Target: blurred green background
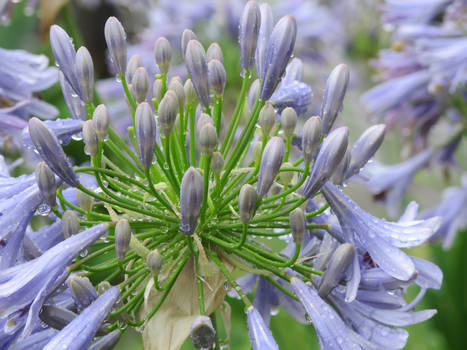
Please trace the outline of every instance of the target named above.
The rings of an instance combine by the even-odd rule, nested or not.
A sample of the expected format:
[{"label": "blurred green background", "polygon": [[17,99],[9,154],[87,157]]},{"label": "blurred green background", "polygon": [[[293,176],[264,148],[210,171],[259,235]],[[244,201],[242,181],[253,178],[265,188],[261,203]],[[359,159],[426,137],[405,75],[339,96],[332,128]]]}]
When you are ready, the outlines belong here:
[{"label": "blurred green background", "polygon": [[[467,345],[467,332],[465,332],[467,321],[467,274],[464,269],[467,265],[467,232],[461,232],[450,252],[442,251],[439,245],[422,247],[413,252],[415,255],[427,258],[438,264],[444,272],[443,288],[439,291],[429,291],[418,308],[438,308],[438,314],[429,321],[409,328],[410,336],[406,349],[465,349]],[[359,94],[370,85],[371,71],[367,64],[368,59],[375,56],[379,48],[387,44],[384,35],[375,37],[375,33],[369,34],[364,29],[356,31],[354,38],[347,49],[348,61],[358,72],[361,79],[358,89],[349,91],[342,117],[342,123],[350,126],[353,141],[369,123],[358,103]],[[52,57],[48,41],[48,30],[41,32],[39,19],[37,15],[25,16],[21,3],[16,8],[11,22],[8,26],[0,27],[0,47],[12,49],[25,49],[35,53],[42,53]],[[281,349],[318,349],[316,335],[312,326],[299,324],[280,309],[278,315],[272,318],[271,329]],[[102,13],[90,18],[79,17],[66,6],[58,12],[55,22],[61,25],[70,32],[80,36],[74,41],[81,44],[86,38],[76,30],[76,22],[81,28],[94,25],[93,58],[99,66],[98,74],[104,75],[103,20],[100,24],[96,19],[104,19],[113,12],[111,8],[104,9]],[[441,169],[430,169],[419,173],[409,196],[414,198],[420,203],[422,208],[434,204],[438,200],[442,188],[447,185]],[[229,300],[232,310],[232,319],[231,348],[237,350],[250,349],[246,323],[241,303],[235,300]],[[235,43],[230,38],[220,44],[224,52],[230,92],[237,89],[240,81],[238,54]],[[379,153],[379,158],[392,163],[397,162],[400,151],[400,140],[394,132],[385,142],[384,146]],[[366,209],[384,217],[383,208],[375,208],[368,193],[363,188],[351,188],[352,196]],[[42,98],[56,105],[65,118],[68,114],[58,84],[41,94]],[[136,331],[128,330],[115,349],[142,349],[141,339]],[[465,166],[466,147],[460,147],[459,163]],[[194,349],[188,340],[182,349]],[[417,290],[410,290],[409,295],[414,295]],[[454,176],[451,181],[455,183],[458,179]],[[312,87],[321,90],[324,86]]]}]

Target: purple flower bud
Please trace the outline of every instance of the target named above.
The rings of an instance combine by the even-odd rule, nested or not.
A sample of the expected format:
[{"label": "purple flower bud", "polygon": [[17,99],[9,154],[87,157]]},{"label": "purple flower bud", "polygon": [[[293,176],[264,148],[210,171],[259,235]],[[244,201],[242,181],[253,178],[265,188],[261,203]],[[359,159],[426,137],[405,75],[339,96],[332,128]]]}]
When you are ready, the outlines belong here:
[{"label": "purple flower bud", "polygon": [[117,259],[122,260],[124,259],[127,252],[128,253],[131,236],[131,228],[127,219],[120,219],[117,223],[115,227],[115,250]]},{"label": "purple flower bud", "polygon": [[211,349],[214,343],[216,331],[213,326],[210,317],[203,315],[199,315],[193,322],[191,326],[190,333],[190,338],[194,345],[196,349]]},{"label": "purple flower bud", "polygon": [[246,224],[251,220],[255,212],[258,196],[257,192],[254,187],[248,184],[244,184],[240,191],[238,202],[239,212],[241,221]]},{"label": "purple flower bud", "polygon": [[257,76],[262,79],[265,75],[266,63],[266,54],[268,46],[271,33],[273,28],[274,22],[274,18],[272,10],[270,5],[266,3],[262,3],[259,7],[260,11],[260,18],[261,22],[257,41],[256,54],[255,53],[256,64]]},{"label": "purple flower bud", "polygon": [[81,308],[85,308],[89,306],[96,298],[97,300],[98,295],[97,291],[91,283],[89,278],[81,276],[77,274],[73,274],[68,277],[67,283],[71,291],[73,299],[74,299],[76,304]]},{"label": "purple flower bud", "polygon": [[383,123],[369,127],[354,144],[352,150],[351,155],[351,159],[349,167],[346,173],[346,178],[349,178],[354,175],[359,173],[360,169],[364,167],[368,161],[372,158],[382,143],[385,135],[386,127]]},{"label": "purple flower bud", "polygon": [[107,108],[104,104],[101,104],[96,107],[94,111],[92,120],[94,124],[95,131],[99,139],[100,140],[104,140],[107,138],[109,125],[110,125],[110,119],[109,114]]},{"label": "purple flower bud", "polygon": [[348,169],[351,159],[351,155],[350,150],[348,147],[344,155],[344,156],[335,169],[331,178],[332,183],[339,186],[343,185],[344,182],[346,178],[346,173]]},{"label": "purple flower bud", "polygon": [[260,197],[263,197],[268,191],[275,179],[280,169],[285,153],[285,146],[283,140],[279,137],[275,136],[270,139],[266,145],[262,156],[259,174],[258,176],[257,191]]},{"label": "purple flower bud", "polygon": [[194,104],[197,99],[196,91],[195,90],[192,82],[191,79],[187,79],[185,82],[184,86],[185,98],[187,104]]},{"label": "purple flower bud", "polygon": [[127,62],[127,51],[126,34],[124,29],[122,25],[119,20],[115,17],[109,17],[105,24],[104,30],[105,38],[108,48],[110,56],[116,70],[120,74],[125,74]]},{"label": "purple flower bud", "polygon": [[302,244],[306,230],[306,218],[304,213],[302,209],[301,208],[297,208],[290,212],[289,217],[289,221],[292,235],[294,243],[297,244]]},{"label": "purple flower bud", "polygon": [[171,90],[169,90],[162,99],[159,105],[158,112],[159,119],[161,130],[163,135],[167,137],[171,132],[174,126],[178,112],[179,108],[177,95]]},{"label": "purple flower bud", "polygon": [[93,157],[97,156],[98,152],[98,139],[97,134],[95,130],[93,121],[91,120],[86,120],[88,121],[84,122],[82,134],[83,136],[83,140],[85,144],[85,153],[91,155],[89,156]]},{"label": "purple flower bud", "polygon": [[256,101],[258,99],[259,89],[260,80],[258,79],[256,79],[251,85],[248,94],[248,107],[250,112],[250,114]]},{"label": "purple flower bud", "polygon": [[322,276],[320,285],[318,291],[319,296],[323,299],[327,297],[332,290],[336,287],[344,276],[346,271],[352,262],[354,258],[355,250],[353,245],[349,243],[345,243],[338,246],[336,250],[333,252],[327,267]]},{"label": "purple flower bud", "polygon": [[276,122],[276,113],[271,103],[266,103],[261,109],[259,114],[259,118],[258,122],[264,135],[269,135],[273,128]]},{"label": "purple flower bud", "polygon": [[211,170],[216,174],[217,174],[219,177],[224,167],[225,162],[224,158],[221,153],[218,152],[214,152],[212,156],[211,163]]},{"label": "purple flower bud", "polygon": [[156,137],[156,119],[150,106],[147,102],[143,102],[138,105],[135,114],[135,129],[138,148],[140,159],[142,164],[145,169],[149,169],[152,163],[154,156]]},{"label": "purple flower bud", "polygon": [[302,82],[298,81],[294,81],[287,85],[281,84],[271,97],[270,100],[278,111],[282,110],[286,107],[293,107],[299,116],[307,115],[311,107],[313,95],[312,91],[310,86]]},{"label": "purple flower bud", "polygon": [[54,207],[56,203],[56,194],[57,186],[54,173],[52,171],[45,162],[41,162],[37,165],[35,173],[36,181],[42,196],[50,207]]},{"label": "purple flower bud", "polygon": [[223,95],[226,82],[226,73],[223,65],[218,59],[214,59],[209,61],[208,68],[208,73],[209,83],[213,90],[215,94],[219,96]]},{"label": "purple flower bud", "polygon": [[253,65],[255,52],[257,45],[258,36],[261,23],[261,13],[258,4],[253,0],[251,0],[246,3],[240,18],[239,37],[241,63],[243,70],[249,70]]},{"label": "purple flower bud", "polygon": [[172,78],[168,87],[168,89],[174,92],[177,96],[179,108],[184,107],[185,101],[185,93],[183,84],[179,79],[175,79],[178,77],[173,77],[175,78]]},{"label": "purple flower bud", "polygon": [[162,80],[160,79],[156,79],[153,84],[153,97],[159,104],[162,99]]},{"label": "purple flower bud", "polygon": [[36,149],[42,158],[51,169],[64,181],[71,186],[77,186],[79,182],[57,138],[51,130],[42,122],[34,117],[29,120],[29,132],[32,141]]},{"label": "purple flower bud", "polygon": [[223,64],[224,63],[224,59],[221,47],[220,48],[219,44],[214,42],[208,47],[206,54],[206,58],[208,62],[214,59],[216,59],[222,63]]},{"label": "purple flower bud", "polygon": [[330,74],[327,80],[321,108],[322,130],[323,135],[327,135],[333,126],[334,122],[342,108],[345,95],[349,79],[349,69],[345,64],[337,65]]},{"label": "purple flower bud", "polygon": [[281,123],[284,134],[287,138],[292,137],[298,120],[298,118],[297,114],[293,108],[289,107],[287,107],[282,111],[281,116]]},{"label": "purple flower bud", "polygon": [[86,120],[87,118],[86,110],[84,102],[81,99],[75,92],[62,72],[60,70],[59,75],[59,80],[63,95],[67,106],[72,118],[77,119]]},{"label": "purple flower bud", "polygon": [[303,195],[308,198],[315,194],[324,184],[325,182],[329,180],[337,166],[343,158],[347,148],[349,131],[347,127],[340,127],[329,134],[324,140],[313,164],[313,166],[304,188]]},{"label": "purple flower bud", "polygon": [[216,148],[217,144],[217,133],[216,129],[212,124],[208,123],[207,123],[200,129],[199,134],[199,142],[201,149],[202,152],[208,156],[211,156]]},{"label": "purple flower bud", "polygon": [[186,51],[188,44],[191,40],[197,40],[197,36],[196,35],[193,31],[189,29],[185,29],[182,34],[181,41],[181,48],[184,59],[186,58]]},{"label": "purple flower bud", "polygon": [[139,67],[143,67],[143,64],[140,55],[134,54],[136,55],[131,56],[128,62],[126,69],[126,78],[127,82],[131,82],[136,71]]},{"label": "purple flower bud", "polygon": [[47,304],[42,307],[40,311],[39,318],[49,326],[58,330],[62,329],[72,321],[77,315],[73,312],[63,307],[61,307],[51,304]]},{"label": "purple flower bud", "polygon": [[246,312],[247,316],[247,320],[250,340],[252,344],[252,350],[279,350],[279,348],[273,337],[271,332],[265,323],[259,312],[253,307],[249,307]]},{"label": "purple flower bud", "polygon": [[196,124],[196,128],[197,138],[199,138],[199,135],[202,128],[207,124],[214,125],[213,120],[210,115],[209,115],[205,113],[201,113],[201,114],[198,119]]},{"label": "purple flower bud", "polygon": [[310,164],[317,151],[321,141],[321,120],[319,116],[315,116],[308,119],[305,123],[303,129],[302,144],[302,148],[305,161]]},{"label": "purple flower bud", "polygon": [[149,269],[153,275],[158,275],[161,270],[162,266],[162,257],[158,249],[157,249],[150,251],[146,257],[146,264]]},{"label": "purple flower bud", "polygon": [[202,46],[199,42],[195,40],[191,40],[188,44],[186,49],[185,56],[185,63],[188,70],[195,90],[199,100],[204,107],[208,107],[210,100],[209,92],[208,69],[204,48]]},{"label": "purple flower bud", "polygon": [[180,196],[180,211],[181,215],[180,228],[186,234],[191,234],[195,231],[200,213],[204,188],[202,177],[195,168],[191,167],[185,172],[181,183]]},{"label": "purple flower bud", "polygon": [[139,67],[135,72],[131,81],[131,91],[133,96],[137,103],[140,103],[146,100],[147,95],[148,91],[148,77],[147,72],[145,67]]},{"label": "purple flower bud", "polygon": [[155,59],[161,73],[167,73],[169,68],[172,55],[172,48],[168,40],[164,37],[160,37],[155,44],[154,51]]},{"label": "purple flower bud", "polygon": [[50,43],[56,62],[67,81],[76,94],[79,95],[82,100],[84,100],[80,90],[80,84],[75,71],[76,52],[72,40],[64,30],[59,25],[52,25],[50,28]]},{"label": "purple flower bud", "polygon": [[269,41],[266,53],[264,75],[262,77],[260,93],[260,100],[265,101],[270,99],[281,79],[284,73],[289,60],[293,52],[297,31],[297,24],[295,18],[292,16],[288,15],[281,18],[272,31]]},{"label": "purple flower bud", "polygon": [[63,215],[61,221],[61,226],[64,237],[67,238],[72,236],[78,233],[80,229],[80,223],[78,218],[75,212],[71,210],[66,210]]},{"label": "purple flower bud", "polygon": [[93,62],[90,54],[86,47],[80,47],[76,54],[76,59],[75,63],[76,67],[76,74],[80,87],[81,94],[84,102],[93,102],[94,86],[94,71]]},{"label": "purple flower bud", "polygon": [[281,87],[284,87],[290,85],[295,81],[299,82],[303,81],[304,73],[303,63],[301,59],[294,57],[287,66],[285,74],[281,82]]},{"label": "purple flower bud", "polygon": [[[63,349],[76,350],[88,348],[100,325],[110,311],[120,294],[120,291],[118,287],[113,287],[108,290],[97,299],[78,316],[55,336],[52,339],[44,348],[44,350],[50,350]],[[79,337],[75,336],[79,333]]]}]

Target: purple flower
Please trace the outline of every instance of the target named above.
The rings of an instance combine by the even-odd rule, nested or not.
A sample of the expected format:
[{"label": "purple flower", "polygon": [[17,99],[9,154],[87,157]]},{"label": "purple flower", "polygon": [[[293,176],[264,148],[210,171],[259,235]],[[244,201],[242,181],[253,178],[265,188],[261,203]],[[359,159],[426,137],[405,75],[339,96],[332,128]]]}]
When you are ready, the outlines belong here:
[{"label": "purple flower", "polygon": [[[55,135],[58,139],[61,144],[66,145],[70,142],[72,137],[78,134],[82,131],[83,121],[80,119],[72,119],[70,118],[66,119],[48,120],[43,122]],[[25,128],[22,132],[22,141],[25,146],[30,149],[35,148],[29,132],[29,128]]]},{"label": "purple flower", "polygon": [[43,349],[52,350],[60,348],[72,350],[80,350],[89,346],[101,323],[110,311],[120,294],[120,291],[118,287],[112,287],[105,292],[70,323],[51,339]]},{"label": "purple flower", "polygon": [[443,11],[450,2],[450,0],[428,0],[424,1],[416,0],[386,0],[383,9],[384,13],[383,16],[383,20],[388,23],[427,23],[436,17],[439,13]]},{"label": "purple flower", "polygon": [[313,95],[312,90],[310,86],[302,82],[298,81],[294,81],[288,85],[282,86],[282,85],[275,91],[270,100],[273,104],[276,109],[280,111],[287,107],[292,107],[296,112],[298,116],[303,116],[307,115],[310,109]]},{"label": "purple flower", "polygon": [[304,307],[316,330],[321,348],[326,349],[340,349],[344,350],[353,349],[360,349],[360,347],[352,338],[349,328],[344,323],[337,313],[324,301],[319,296],[316,290],[308,286],[299,278],[293,277],[291,281],[292,289]]},{"label": "purple flower", "polygon": [[249,331],[249,335],[252,345],[252,350],[279,350],[278,346],[273,337],[271,332],[264,322],[264,321],[259,312],[255,308],[249,307],[246,312],[247,316],[247,320]]},{"label": "purple flower", "polygon": [[432,236],[441,223],[441,218],[436,217],[425,220],[404,221],[400,223],[390,222],[375,217],[367,213],[335,186],[328,182],[322,188],[322,193],[337,217],[348,242],[355,244],[370,256],[373,261],[384,271],[394,278],[407,281],[415,276],[416,270],[412,260],[399,248],[416,246],[422,243]]},{"label": "purple flower", "polygon": [[5,317],[29,305],[29,310],[25,328],[23,332],[24,337],[30,334],[32,322],[36,319],[43,302],[48,295],[58,284],[62,283],[67,274],[66,266],[84,249],[90,245],[106,232],[107,228],[107,223],[102,223],[86,230],[65,240],[46,251],[43,255],[33,260],[5,269],[0,272],[0,317]]},{"label": "purple flower", "polygon": [[369,163],[363,172],[363,176],[369,179],[364,182],[365,186],[374,194],[377,199],[382,198],[387,207],[391,217],[395,217],[400,211],[400,205],[404,195],[416,172],[428,163],[433,156],[433,152],[430,148],[405,161],[396,165],[390,166],[386,166],[377,162]]}]

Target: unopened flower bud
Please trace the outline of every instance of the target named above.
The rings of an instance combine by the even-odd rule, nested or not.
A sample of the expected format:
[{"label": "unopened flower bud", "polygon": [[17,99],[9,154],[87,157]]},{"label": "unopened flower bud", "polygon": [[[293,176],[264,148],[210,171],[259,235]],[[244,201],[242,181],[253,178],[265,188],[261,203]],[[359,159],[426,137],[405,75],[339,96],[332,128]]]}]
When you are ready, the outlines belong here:
[{"label": "unopened flower bud", "polygon": [[264,135],[269,135],[273,128],[276,122],[276,113],[271,103],[266,103],[262,108],[260,111],[259,118],[258,122]]},{"label": "unopened flower bud", "polygon": [[128,62],[126,70],[126,78],[127,82],[131,82],[136,71],[139,67],[143,67],[141,56],[137,54],[131,56]]},{"label": "unopened flower bud", "polygon": [[269,100],[280,81],[285,71],[286,67],[294,49],[297,32],[297,24],[295,19],[292,15],[283,16],[274,27],[270,37],[265,59],[265,67],[264,76],[262,77],[260,93],[260,100],[265,101]]},{"label": "unopened flower bud", "polygon": [[185,56],[185,63],[189,72],[192,82],[198,98],[203,106],[205,107],[209,106],[210,98],[209,92],[208,69],[205,52],[203,47],[199,42],[195,40],[191,40],[188,44],[186,49]]},{"label": "unopened flower bud", "polygon": [[247,224],[252,218],[255,212],[258,195],[256,189],[252,186],[248,184],[244,184],[241,188],[238,201],[239,213],[242,223]]},{"label": "unopened flower bud", "polygon": [[321,141],[321,120],[319,116],[315,116],[308,119],[303,126],[302,147],[305,162],[310,163],[315,155],[317,151]]},{"label": "unopened flower bud", "polygon": [[156,41],[154,50],[155,58],[157,64],[159,68],[160,72],[166,74],[169,68],[172,55],[172,48],[168,40],[164,37],[161,37]]},{"label": "unopened flower bud", "polygon": [[112,285],[107,281],[102,281],[97,285],[97,289],[99,294],[103,294],[106,291],[112,287]]},{"label": "unopened flower bud", "polygon": [[338,164],[340,163],[344,156],[347,148],[349,131],[347,127],[340,127],[331,132],[324,140],[313,164],[313,167],[305,185],[303,195],[307,198],[313,195],[323,186],[325,182],[329,180]]},{"label": "unopened flower bud", "polygon": [[92,157],[93,157],[97,156],[98,152],[98,139],[97,134],[95,130],[94,124],[92,120],[87,120],[83,125],[83,132],[82,130],[83,139],[85,146],[85,152],[91,156]]},{"label": "unopened flower bud", "polygon": [[125,74],[127,61],[127,51],[126,34],[122,25],[118,19],[114,17],[109,17],[105,24],[104,31],[106,43],[107,43],[108,49],[112,62],[119,74]]},{"label": "unopened flower bud", "polygon": [[63,329],[66,326],[77,316],[75,313],[63,307],[58,306],[51,304],[44,304],[40,310],[39,316],[40,320],[52,328],[59,330]]},{"label": "unopened flower bud", "polygon": [[344,64],[340,64],[333,69],[327,80],[321,108],[322,128],[322,134],[327,135],[331,129],[340,111],[342,110],[343,102],[349,79],[349,68]]},{"label": "unopened flower bud", "polygon": [[199,137],[200,132],[203,127],[208,124],[214,125],[213,119],[209,115],[205,113],[201,113],[196,124],[196,127],[197,137]]},{"label": "unopened flower bud", "polygon": [[199,143],[201,147],[201,151],[206,154],[206,155],[211,156],[215,149],[217,145],[217,132],[215,127],[211,124],[207,123],[207,124],[203,126],[199,132]]},{"label": "unopened flower bud", "polygon": [[61,221],[61,227],[65,238],[71,237],[73,235],[77,234],[80,230],[80,223],[78,218],[75,212],[71,210],[66,210],[62,216]]},{"label": "unopened flower bud", "polygon": [[115,250],[117,259],[122,260],[124,259],[127,252],[128,253],[131,236],[131,228],[127,219],[120,219],[117,223],[115,227]]},{"label": "unopened flower bud", "polygon": [[147,73],[146,68],[142,67],[136,68],[136,70],[131,81],[131,91],[133,96],[137,103],[141,103],[146,99],[148,91],[148,77]]},{"label": "unopened flower bud", "polygon": [[158,112],[160,125],[162,133],[166,138],[170,134],[174,126],[178,111],[179,108],[177,95],[173,91],[169,90],[164,96],[161,101],[159,105]]},{"label": "unopened flower bud", "polygon": [[255,160],[255,164],[259,164],[261,160],[262,153],[262,143],[261,141],[257,141],[253,146],[253,150],[252,148],[254,158]]},{"label": "unopened flower bud", "polygon": [[161,270],[162,266],[162,257],[158,249],[157,249],[150,251],[146,257],[146,264],[149,269],[153,275],[158,275]]},{"label": "unopened flower bud", "polygon": [[195,231],[200,213],[204,188],[202,177],[194,167],[190,167],[185,173],[182,179],[180,190],[180,212],[181,216],[180,229],[186,234],[191,234]]},{"label": "unopened flower bud", "polygon": [[90,282],[89,278],[81,276],[77,274],[71,274],[68,278],[67,283],[71,291],[72,296],[75,301],[81,308],[85,308],[91,304],[98,296],[98,292]]},{"label": "unopened flower bud", "polygon": [[219,96],[223,95],[226,82],[226,73],[223,65],[218,59],[214,59],[209,62],[208,67],[208,71],[209,83],[213,90],[215,94]]},{"label": "unopened flower bud", "polygon": [[[294,177],[294,172],[292,171],[281,171],[280,174],[280,178],[283,184],[286,185],[290,184]],[[293,168],[293,164],[292,164],[288,162],[282,165],[283,168]]]},{"label": "unopened flower bud", "polygon": [[251,85],[248,94],[248,107],[251,114],[252,111],[254,106],[257,99],[259,95],[260,80],[258,79],[256,79]]},{"label": "unopened flower bud", "polygon": [[162,99],[162,80],[160,79],[156,79],[153,84],[153,98],[156,100],[159,104]]},{"label": "unopened flower bud", "polygon": [[344,276],[347,269],[352,262],[354,258],[355,250],[353,245],[349,243],[345,243],[338,246],[333,253],[321,279],[321,282],[318,291],[319,296],[322,298],[326,298],[333,289],[338,285],[340,281]]},{"label": "unopened flower bud", "polygon": [[108,134],[108,130],[110,123],[110,119],[109,114],[107,108],[104,104],[99,104],[94,111],[92,120],[94,124],[95,131],[97,135],[100,140],[105,140]]},{"label": "unopened flower bud", "polygon": [[51,208],[55,206],[56,202],[56,194],[57,186],[54,173],[52,171],[49,167],[45,162],[41,162],[37,164],[35,176],[38,187],[44,199]]},{"label": "unopened flower bud", "polygon": [[289,107],[287,107],[282,111],[281,116],[281,123],[285,136],[288,138],[292,137],[297,123],[298,118],[297,114],[293,108]]},{"label": "unopened flower bud", "polygon": [[297,208],[290,212],[289,217],[289,221],[292,235],[294,243],[297,244],[302,244],[306,230],[306,218],[304,213],[302,209],[301,208]]},{"label": "unopened flower bud", "polygon": [[266,145],[262,156],[259,174],[258,176],[257,191],[260,197],[263,197],[268,191],[275,179],[278,173],[284,158],[285,152],[285,146],[283,140],[279,137],[275,136],[270,139]]},{"label": "unopened flower bud", "polygon": [[182,83],[179,79],[175,79],[178,77],[173,77],[175,78],[172,78],[169,84],[168,89],[175,92],[176,96],[177,94],[179,108],[184,106],[185,102],[185,95],[184,88]]},{"label": "unopened flower bud", "polygon": [[58,175],[64,182],[73,187],[77,186],[79,182],[55,134],[41,121],[38,118],[34,117],[30,119],[28,128],[31,139],[38,153],[54,173]]},{"label": "unopened flower bud", "polygon": [[156,122],[155,117],[149,103],[145,102],[141,102],[137,107],[135,114],[135,129],[136,137],[140,160],[142,165],[145,169],[149,169],[152,163],[154,156],[156,137]]},{"label": "unopened flower bud", "polygon": [[261,21],[261,17],[259,6],[255,1],[251,0],[246,3],[240,18],[239,35],[239,39],[241,59],[241,65],[244,70],[249,70],[254,64],[255,53]]},{"label": "unopened flower bud", "polygon": [[345,176],[349,166],[351,159],[351,154],[349,149],[348,147],[344,156],[335,169],[331,178],[331,181],[336,185],[343,185],[343,184],[345,180]]},{"label": "unopened flower bud", "polygon": [[196,349],[211,349],[214,343],[216,331],[213,326],[210,317],[203,315],[199,315],[191,325],[190,338],[194,345]]},{"label": "unopened flower bud", "polygon": [[386,127],[383,123],[369,127],[354,144],[351,153],[351,157],[350,164],[346,173],[344,177],[348,178],[359,173],[360,169],[364,167],[368,161],[372,158],[381,145],[383,141],[385,135]]},{"label": "unopened flower bud", "polygon": [[78,203],[79,206],[86,212],[90,212],[93,206],[94,200],[94,198],[83,192],[79,190],[77,190],[76,193],[76,199]]},{"label": "unopened flower bud", "polygon": [[186,51],[187,47],[189,42],[192,40],[197,40],[197,36],[196,35],[193,31],[189,29],[185,29],[182,34],[181,41],[181,48],[183,56],[185,59]]},{"label": "unopened flower bud", "polygon": [[211,163],[211,168],[213,172],[219,176],[220,176],[221,173],[223,169],[225,161],[224,158],[221,153],[217,152],[214,152],[212,156]]},{"label": "unopened flower bud", "polygon": [[186,104],[193,104],[197,99],[196,91],[195,90],[192,82],[191,79],[187,79],[185,82],[184,87],[185,98]]},{"label": "unopened flower bud", "polygon": [[215,59],[219,60],[222,64],[224,63],[224,59],[221,47],[220,48],[219,44],[214,42],[208,47],[206,54],[206,58],[208,62],[214,59]]},{"label": "unopened flower bud", "polygon": [[75,64],[76,74],[80,85],[80,89],[84,102],[93,102],[94,84],[94,71],[93,62],[90,54],[86,47],[80,47],[76,54]]},{"label": "unopened flower bud", "polygon": [[271,33],[273,28],[274,22],[274,18],[271,7],[268,3],[263,3],[259,6],[260,12],[260,18],[261,22],[258,37],[256,51],[255,55],[257,75],[261,80],[264,76],[266,67],[266,53],[268,46]]}]

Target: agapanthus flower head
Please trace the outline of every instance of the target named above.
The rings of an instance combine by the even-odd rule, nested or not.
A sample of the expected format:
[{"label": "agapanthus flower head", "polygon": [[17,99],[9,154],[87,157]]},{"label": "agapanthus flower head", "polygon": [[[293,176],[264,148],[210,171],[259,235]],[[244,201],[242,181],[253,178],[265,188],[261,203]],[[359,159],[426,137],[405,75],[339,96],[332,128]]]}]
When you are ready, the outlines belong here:
[{"label": "agapanthus flower head", "polygon": [[[268,326],[273,308],[281,306],[301,323],[313,323],[323,348],[374,348],[397,336],[397,347],[406,341],[406,331],[392,328],[420,322],[432,316],[434,311],[408,312],[422,297],[427,288],[440,288],[442,274],[432,263],[406,255],[400,248],[416,246],[429,239],[438,228],[440,219],[415,220],[415,208],[412,204],[398,223],[386,222],[367,213],[332,183],[343,185],[347,178],[358,173],[380,146],[385,126],[377,126],[364,133],[350,152],[348,127],[331,128],[341,108],[348,77],[347,67],[338,66],[328,79],[322,116],[307,118],[311,89],[304,80],[302,61],[292,57],[298,25],[293,17],[285,15],[274,28],[269,6],[249,2],[244,11],[240,33],[244,70],[242,87],[231,116],[223,105],[226,80],[221,46],[209,45],[208,55],[192,31],[184,31],[181,48],[190,78],[167,77],[173,68],[169,64],[176,50],[169,37],[158,40],[150,68],[135,54],[127,63],[125,31],[118,20],[110,17],[105,26],[106,40],[121,89],[121,101],[128,109],[125,136],[116,128],[114,115],[105,104],[95,107],[91,95],[92,63],[84,48],[78,55],[65,32],[55,27],[53,36],[56,56],[65,61],[60,66],[62,87],[73,118],[43,123],[34,117],[22,137],[33,144],[44,161],[38,176],[9,177],[0,161],[0,226],[8,228],[0,233],[0,324],[5,330],[5,343],[23,346],[28,339],[43,348],[97,349],[113,346],[128,326],[142,328],[146,347],[178,349],[189,337],[197,348],[209,348],[215,343],[221,316],[214,323],[209,316],[222,308],[227,289],[244,303],[252,349],[279,349]],[[89,163],[72,166],[62,147],[73,135],[81,133]],[[424,291],[407,306],[403,298],[405,288],[417,283]],[[47,225],[33,231],[30,220],[37,212],[50,220]],[[282,238],[288,243],[282,251],[268,241],[260,238]],[[235,280],[232,275],[245,267],[254,272]],[[156,70],[160,71],[154,83],[148,79]],[[256,54],[257,75],[251,65]],[[302,150],[293,140],[302,138]],[[47,210],[39,210],[45,199]],[[147,96],[151,84],[153,96]]]}]

